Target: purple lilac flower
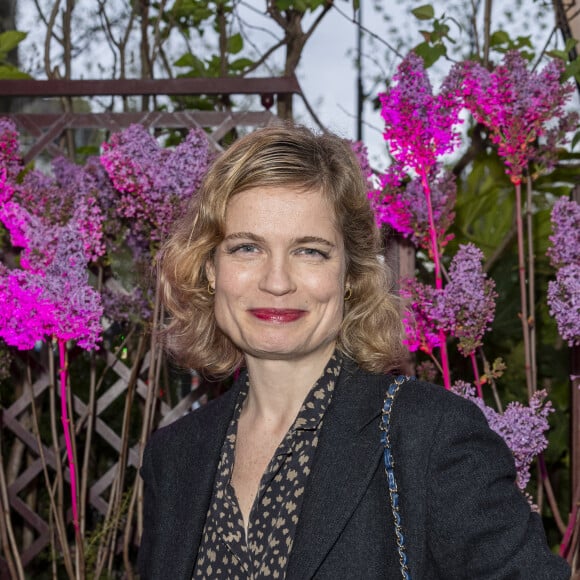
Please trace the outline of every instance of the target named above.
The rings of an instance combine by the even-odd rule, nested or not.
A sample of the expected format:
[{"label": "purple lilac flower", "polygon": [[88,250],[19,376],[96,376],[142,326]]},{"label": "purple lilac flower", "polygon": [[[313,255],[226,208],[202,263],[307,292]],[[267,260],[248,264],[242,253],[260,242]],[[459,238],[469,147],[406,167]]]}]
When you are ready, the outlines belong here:
[{"label": "purple lilac flower", "polygon": [[150,320],[152,315],[152,307],[151,309],[152,298],[139,286],[133,288],[130,292],[112,288],[107,286],[102,293],[102,301],[105,315],[109,320],[122,323],[135,322],[140,323]]},{"label": "purple lilac flower", "polygon": [[[560,79],[564,65],[560,60],[554,59],[540,72],[529,71],[525,60],[518,51],[509,51],[505,56],[502,63],[491,72],[478,63],[469,62],[458,65],[464,78],[463,88],[464,102],[476,121],[481,123],[489,129],[492,141],[497,145],[499,155],[505,159],[506,171],[514,183],[520,183],[528,161],[537,155],[536,141],[545,137],[549,128],[546,124],[555,118],[566,119],[565,104],[575,88],[569,83],[561,84]],[[570,125],[568,119],[563,126]]]},{"label": "purple lilac flower", "polygon": [[23,168],[23,164],[19,152],[19,148],[18,133],[15,124],[10,120],[6,118],[0,118],[0,166],[6,173],[6,177],[11,180],[15,179]]},{"label": "purple lilac flower", "polygon": [[54,306],[43,294],[43,279],[41,275],[22,270],[9,270],[0,263],[0,336],[10,345],[22,350],[32,349],[38,341],[50,336],[55,323]]},{"label": "purple lilac flower", "polygon": [[434,348],[440,346],[440,334],[432,315],[432,311],[437,292],[432,286],[426,285],[415,279],[402,280],[401,296],[409,301],[407,309],[402,319],[406,335],[403,342],[411,352],[419,350],[431,355]]},{"label": "purple lilac flower", "polygon": [[367,190],[372,191],[375,186],[373,179],[374,174],[368,158],[368,150],[365,144],[361,141],[350,141],[351,147],[359,162],[362,172],[367,184]]},{"label": "purple lilac flower", "polygon": [[469,356],[477,347],[481,346],[484,333],[490,329],[495,313],[495,301],[497,297],[494,280],[488,278],[482,269],[483,253],[473,243],[460,246],[449,267],[449,281],[442,292],[438,293],[432,315],[439,325],[447,332],[459,340],[458,349],[465,356]]},{"label": "purple lilac flower", "polygon": [[580,204],[575,201],[562,197],[555,204],[552,211],[551,218],[553,233],[549,238],[553,245],[548,249],[547,254],[553,267],[557,267],[574,264],[580,264]]},{"label": "purple lilac flower", "polygon": [[118,213],[129,221],[131,233],[136,245],[148,246],[157,243],[165,237],[174,221],[185,205],[198,188],[208,168],[213,156],[209,143],[202,130],[192,130],[183,142],[173,150],[162,148],[143,126],[133,125],[124,131],[113,135],[108,143],[103,144],[104,151],[101,161],[119,193],[117,208]]},{"label": "purple lilac flower", "polygon": [[89,284],[89,274],[86,266],[88,261],[84,249],[84,241],[75,225],[69,224],[60,229],[54,260],[46,269],[44,283],[44,294],[55,306],[55,325],[51,335],[63,340],[76,340],[78,345],[82,348],[90,350],[95,349],[101,337],[101,328],[100,319],[103,313],[100,294]]},{"label": "purple lilac flower", "polygon": [[559,334],[568,342],[569,346],[580,346],[580,263],[574,263],[561,267],[556,274],[556,281],[549,281],[547,299],[551,316],[555,318],[558,328]]},{"label": "purple lilac flower", "polygon": [[548,443],[545,434],[549,427],[547,417],[554,410],[550,401],[544,403],[547,393],[544,389],[534,393],[529,402],[529,407],[517,402],[511,402],[501,414],[487,406],[482,399],[475,394],[475,389],[469,384],[458,380],[453,387],[454,392],[475,403],[483,412],[491,429],[502,437],[514,456],[517,472],[517,485],[523,491],[530,480],[530,466],[534,458],[547,448]]},{"label": "purple lilac flower", "polygon": [[100,318],[103,313],[99,294],[88,283],[88,273],[81,239],[77,230],[70,226],[64,226],[58,233],[58,242],[53,261],[46,267],[44,273],[27,270],[0,268],[0,335],[7,343],[20,349],[32,349],[37,341],[54,337],[64,340],[76,340],[81,347],[87,349],[96,349],[101,333]]},{"label": "purple lilac flower", "polygon": [[[6,215],[8,209],[4,210],[6,226],[8,220],[13,228],[21,228],[33,251],[52,239],[48,230],[49,238],[36,245],[35,240],[40,234],[34,232],[38,229],[36,222],[59,227],[74,219],[77,223],[77,229],[83,241],[89,261],[97,261],[106,252],[102,226],[104,218],[98,202],[99,187],[102,185],[95,180],[92,173],[64,158],[59,158],[52,161],[53,177],[37,170],[30,171],[24,177],[21,183],[3,183],[0,178],[0,198],[10,189],[10,200],[15,203],[10,208],[12,215],[9,219]],[[25,259],[27,259],[27,245],[13,232],[13,242],[16,246],[25,248]],[[33,208],[33,215],[25,208]]]},{"label": "purple lilac flower", "polygon": [[436,165],[438,156],[452,152],[458,145],[461,139],[456,127],[460,122],[459,115],[460,105],[452,82],[445,82],[440,93],[433,96],[432,87],[425,69],[422,58],[411,52],[400,64],[396,73],[393,77],[393,86],[379,96],[381,104],[381,114],[385,122],[384,138],[389,144],[391,153],[405,171],[413,170],[420,174],[427,173]]},{"label": "purple lilac flower", "polygon": [[[404,184],[394,179],[392,174],[386,173],[381,182],[382,190],[375,195],[375,212],[378,222],[386,224],[402,235],[408,238],[417,246],[427,250],[431,250],[427,201],[421,180],[416,178]],[[456,184],[454,176],[447,170],[433,171],[430,178],[431,188],[431,201],[438,245],[440,249],[447,244],[454,235],[446,233],[453,221],[455,216],[453,209],[456,198]]]},{"label": "purple lilac flower", "polygon": [[20,263],[23,268],[34,273],[40,273],[53,259],[56,246],[56,237],[58,228],[47,223],[41,218],[31,213],[21,205],[9,200],[0,206],[0,222],[5,226],[9,233],[12,246],[22,249],[20,256]]},{"label": "purple lilac flower", "polygon": [[419,379],[427,382],[434,383],[438,375],[438,371],[434,364],[431,360],[425,360],[416,365],[416,373]]}]

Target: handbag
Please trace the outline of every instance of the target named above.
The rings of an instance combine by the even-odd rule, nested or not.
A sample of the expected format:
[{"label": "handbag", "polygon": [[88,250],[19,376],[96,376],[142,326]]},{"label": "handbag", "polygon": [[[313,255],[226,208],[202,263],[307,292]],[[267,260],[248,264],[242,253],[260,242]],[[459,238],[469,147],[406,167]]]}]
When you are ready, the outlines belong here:
[{"label": "handbag", "polygon": [[395,534],[401,573],[403,580],[412,580],[408,567],[408,560],[406,551],[405,538],[402,529],[402,520],[400,510],[398,489],[394,471],[395,464],[391,447],[390,436],[390,425],[391,415],[396,396],[401,386],[412,379],[411,377],[400,375],[388,387],[383,406],[380,424],[381,434],[381,440],[384,450],[384,462],[385,470],[388,480],[390,502],[394,520],[395,528]]}]

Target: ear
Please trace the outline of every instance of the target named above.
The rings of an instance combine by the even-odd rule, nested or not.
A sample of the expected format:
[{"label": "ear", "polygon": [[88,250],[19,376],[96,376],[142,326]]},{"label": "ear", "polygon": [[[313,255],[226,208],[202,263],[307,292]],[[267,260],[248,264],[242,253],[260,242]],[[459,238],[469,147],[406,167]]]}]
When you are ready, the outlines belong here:
[{"label": "ear", "polygon": [[213,262],[212,258],[208,258],[208,259],[205,264],[205,274],[207,279],[209,283],[212,287],[215,287],[215,266]]}]

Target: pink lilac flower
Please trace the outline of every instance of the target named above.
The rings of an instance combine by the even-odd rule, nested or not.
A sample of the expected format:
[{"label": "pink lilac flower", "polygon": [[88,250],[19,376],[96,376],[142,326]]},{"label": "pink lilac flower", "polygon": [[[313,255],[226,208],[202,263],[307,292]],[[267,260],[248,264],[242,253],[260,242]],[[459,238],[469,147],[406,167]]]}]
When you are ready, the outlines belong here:
[{"label": "pink lilac flower", "polygon": [[482,269],[483,253],[472,244],[461,245],[449,268],[449,281],[443,289],[437,289],[415,280],[404,280],[401,296],[411,299],[404,321],[407,336],[405,342],[411,351],[420,349],[430,355],[434,346],[439,345],[438,331],[442,330],[446,334],[458,338],[458,349],[466,358],[481,345],[483,336],[490,327],[494,318],[496,293],[494,280],[488,278]]},{"label": "pink lilac flower", "polygon": [[100,294],[89,283],[89,273],[87,267],[87,258],[84,248],[84,242],[75,224],[68,224],[60,229],[54,260],[46,269],[44,279],[44,294],[55,306],[55,324],[51,335],[66,341],[75,339],[79,347],[90,350],[95,349],[101,338],[101,326],[100,321],[103,311]]},{"label": "pink lilac flower", "polygon": [[447,332],[458,339],[458,349],[464,356],[468,356],[476,350],[482,343],[482,338],[486,331],[490,329],[495,313],[495,301],[497,297],[494,280],[488,278],[482,269],[483,254],[473,243],[460,246],[449,267],[449,281],[442,292],[437,294],[432,315],[439,325]]},{"label": "pink lilac flower", "polygon": [[0,168],[6,172],[6,177],[11,180],[15,179],[21,171],[23,167],[22,159],[19,153],[19,148],[18,133],[15,124],[7,118],[0,118]]},{"label": "pink lilac flower", "polygon": [[185,139],[174,150],[161,148],[154,137],[142,126],[134,125],[124,131],[113,135],[108,143],[104,143],[101,161],[119,193],[117,208],[118,213],[129,221],[131,233],[135,240],[135,245],[143,245],[147,247],[160,241],[166,236],[172,224],[187,202],[197,190],[213,157],[209,143],[202,130],[192,130]]},{"label": "pink lilac flower", "polygon": [[580,263],[574,263],[561,267],[556,274],[556,281],[549,281],[547,301],[549,306],[550,315],[554,317],[556,321],[560,335],[568,342],[569,346],[580,346]]},{"label": "pink lilac flower", "polygon": [[530,480],[530,467],[533,460],[536,456],[547,448],[548,442],[545,434],[549,427],[547,417],[554,410],[550,401],[544,402],[547,395],[546,390],[541,390],[534,393],[529,402],[529,407],[517,402],[511,402],[501,414],[487,406],[482,399],[475,394],[475,389],[469,384],[458,380],[453,387],[453,391],[476,404],[483,412],[491,429],[503,438],[514,457],[517,471],[517,485],[523,491]]},{"label": "pink lilac flower", "polygon": [[42,340],[51,335],[55,323],[54,306],[43,293],[43,279],[41,275],[22,270],[9,270],[0,263],[0,336],[10,345],[22,350],[28,350],[33,348],[38,340]]},{"label": "pink lilac flower", "polygon": [[[421,180],[417,178],[411,180],[404,184],[394,178],[388,171],[381,181],[381,190],[374,196],[374,207],[378,222],[388,225],[403,236],[409,238],[416,246],[431,250],[431,242],[427,200]],[[448,171],[440,170],[432,172],[430,177],[431,191],[431,201],[436,232],[436,237],[439,249],[443,247],[454,237],[446,232],[453,222],[455,215],[453,209],[456,198],[456,184],[454,176]]]},{"label": "pink lilac flower", "polygon": [[95,349],[99,341],[101,332],[100,320],[102,313],[100,295],[88,283],[88,271],[86,267],[86,258],[78,231],[73,226],[65,226],[59,229],[57,245],[52,262],[46,266],[44,271],[9,269],[2,265],[0,269],[0,335],[7,343],[20,349],[32,349],[37,341],[55,337],[66,341],[75,339],[80,347],[87,349]]},{"label": "pink lilac flower", "polygon": [[555,204],[552,210],[551,218],[553,233],[549,238],[552,244],[548,250],[547,254],[553,267],[558,268],[556,267],[574,264],[580,264],[580,205],[578,202],[562,197]]},{"label": "pink lilac flower", "polygon": [[22,205],[9,200],[0,206],[0,221],[10,234],[10,240],[13,247],[22,249],[20,256],[20,263],[23,268],[34,273],[40,273],[53,260],[56,247],[56,238],[58,229],[36,215],[32,214]]},{"label": "pink lilac flower", "polygon": [[465,104],[477,122],[481,123],[489,129],[492,141],[497,145],[499,155],[505,159],[506,171],[514,183],[520,183],[529,160],[537,155],[537,140],[546,136],[551,120],[566,118],[565,104],[575,88],[569,83],[561,84],[560,80],[564,65],[561,60],[554,59],[539,72],[528,71],[526,61],[518,51],[508,51],[501,63],[491,72],[478,63],[468,62],[458,65],[464,78],[463,91]]},{"label": "pink lilac flower", "polygon": [[107,287],[105,287],[102,293],[102,300],[104,311],[108,319],[117,322],[126,323],[133,322],[140,323],[150,320],[152,313],[152,297],[147,294],[141,287],[136,286],[129,292],[124,292]]},{"label": "pink lilac flower", "polygon": [[361,141],[351,141],[351,147],[359,162],[362,172],[367,184],[367,190],[370,191],[374,189],[373,177],[374,173],[368,158],[368,150],[365,144]]},{"label": "pink lilac flower", "polygon": [[[14,202],[10,209],[13,215],[2,221],[10,221],[12,229],[20,227],[26,230],[25,236],[33,250],[44,245],[41,239],[39,245],[34,242],[38,235],[34,233],[38,221],[58,227],[68,223],[72,218],[76,221],[79,234],[82,238],[89,261],[97,261],[106,251],[102,225],[104,217],[98,202],[99,188],[101,184],[96,181],[92,173],[64,158],[59,158],[52,161],[53,176],[47,175],[37,169],[26,173],[20,184],[15,181],[3,183],[0,175],[0,201],[4,192],[4,199]],[[17,240],[18,236],[13,232],[13,244],[25,248],[24,259],[28,259],[26,245]],[[33,215],[25,208],[33,208]],[[49,237],[44,243],[49,242],[53,237]],[[26,219],[23,214],[29,214]],[[17,218],[16,213],[22,214]]]},{"label": "pink lilac flower", "polygon": [[433,95],[432,87],[424,66],[422,58],[411,52],[400,64],[396,73],[393,77],[393,86],[379,96],[381,104],[381,114],[385,122],[384,138],[389,144],[391,154],[405,171],[414,170],[418,173],[428,173],[437,163],[437,157],[452,152],[460,143],[460,136],[456,128],[460,121],[459,116],[460,104],[457,98],[456,88],[453,82],[446,80],[439,95]]},{"label": "pink lilac flower", "polygon": [[431,360],[425,360],[416,365],[416,373],[419,379],[427,382],[434,383],[436,380],[438,373],[438,371],[434,364]]},{"label": "pink lilac flower", "polygon": [[0,204],[4,203],[12,198],[14,194],[14,189],[8,179],[7,172],[6,168],[0,168]]},{"label": "pink lilac flower", "polygon": [[408,305],[402,321],[405,329],[405,337],[402,341],[412,353],[418,350],[431,355],[435,347],[439,347],[441,338],[439,331],[433,318],[432,312],[437,293],[436,289],[415,279],[402,280],[401,296],[408,300]]}]

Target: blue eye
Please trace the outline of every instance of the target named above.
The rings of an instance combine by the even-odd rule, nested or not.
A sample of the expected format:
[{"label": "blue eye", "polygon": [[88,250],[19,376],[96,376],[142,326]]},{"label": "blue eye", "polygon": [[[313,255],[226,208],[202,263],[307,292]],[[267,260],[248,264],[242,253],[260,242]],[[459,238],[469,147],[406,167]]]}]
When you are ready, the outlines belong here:
[{"label": "blue eye", "polygon": [[330,258],[329,257],[329,253],[328,253],[316,248],[299,248],[297,252],[298,253],[311,257],[320,257],[326,259]]},{"label": "blue eye", "polygon": [[258,248],[253,244],[245,243],[247,244],[240,244],[226,250],[228,254],[241,253],[252,253],[258,251]]}]

